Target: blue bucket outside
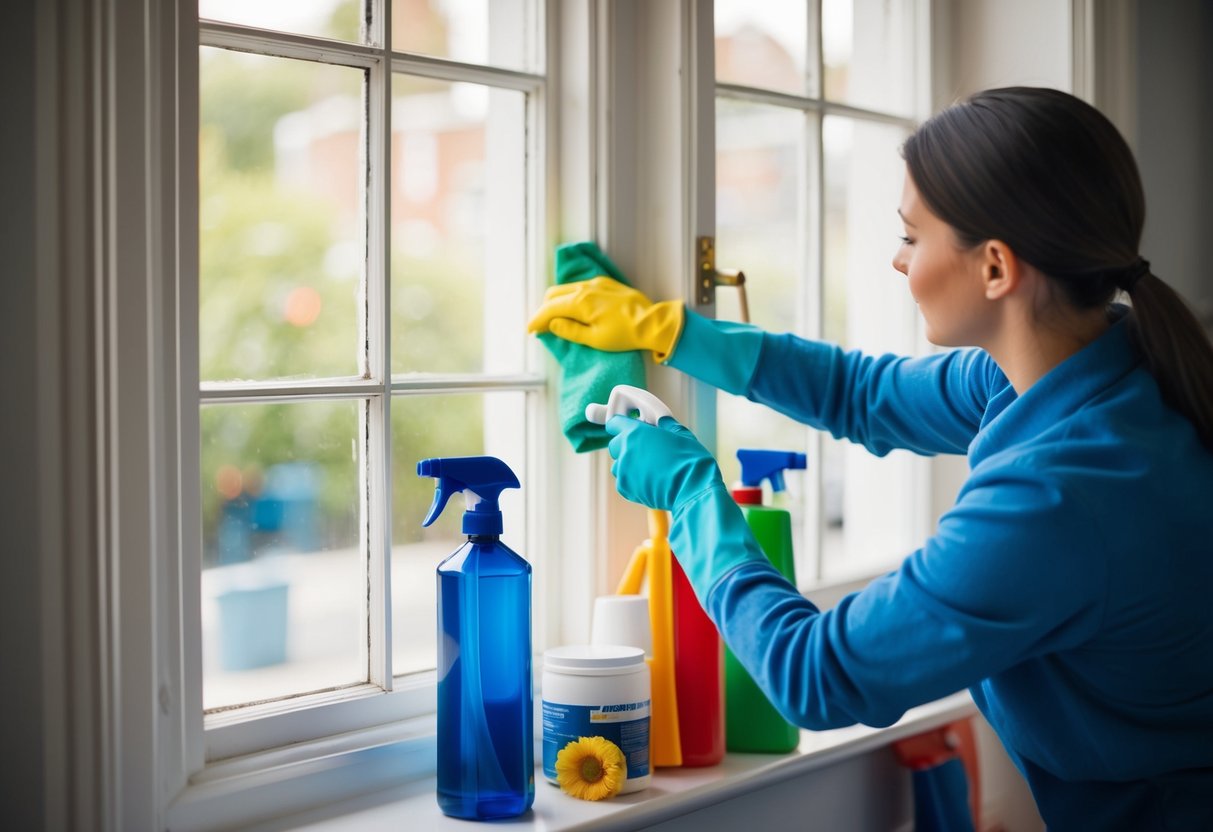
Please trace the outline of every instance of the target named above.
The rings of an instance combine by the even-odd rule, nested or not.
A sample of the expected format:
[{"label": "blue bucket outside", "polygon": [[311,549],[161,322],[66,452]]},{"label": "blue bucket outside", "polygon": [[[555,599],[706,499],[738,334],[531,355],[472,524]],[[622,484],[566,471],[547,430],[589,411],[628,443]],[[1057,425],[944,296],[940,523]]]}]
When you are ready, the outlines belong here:
[{"label": "blue bucket outside", "polygon": [[282,663],[286,660],[288,584],[274,583],[257,588],[229,590],[218,595],[220,666],[229,671],[253,669]]}]

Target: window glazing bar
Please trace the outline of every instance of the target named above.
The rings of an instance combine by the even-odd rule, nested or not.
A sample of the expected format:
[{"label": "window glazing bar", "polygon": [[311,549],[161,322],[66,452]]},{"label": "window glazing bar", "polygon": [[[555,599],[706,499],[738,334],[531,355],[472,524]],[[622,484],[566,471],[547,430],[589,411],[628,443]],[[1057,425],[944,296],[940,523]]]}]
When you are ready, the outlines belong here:
[{"label": "window glazing bar", "polygon": [[199,24],[199,42],[201,46],[219,47],[273,56],[298,59],[367,69],[382,60],[382,50],[374,46],[290,33],[260,29],[239,25],[202,19]]},{"label": "window glazing bar", "polygon": [[526,93],[537,92],[545,86],[547,80],[542,76],[519,71],[464,63],[441,58],[394,52],[390,54],[393,72],[422,76],[442,80],[483,84],[499,88],[516,90]]},{"label": "window glazing bar", "polygon": [[385,391],[382,382],[352,378],[350,379],[320,379],[300,381],[203,382],[200,386],[200,398],[202,403],[237,402],[248,403],[290,400],[311,400],[356,398],[381,394]]},{"label": "window glazing bar", "polygon": [[[381,44],[381,58],[368,72],[367,105],[367,157],[369,161],[366,184],[367,254],[365,274],[364,341],[368,349],[366,371],[370,378],[378,380],[390,378],[391,310],[391,212],[392,80],[387,50],[391,31],[392,2],[377,0],[371,4],[377,44]],[[368,675],[370,682],[389,692],[393,687],[392,655],[391,552],[392,541],[391,516],[392,497],[391,396],[378,396],[366,402],[362,491],[364,529],[367,560],[367,610],[369,618]]]},{"label": "window glazing bar", "polygon": [[716,83],[716,93],[719,98],[791,109],[796,109],[896,125],[912,130],[919,124],[914,118],[901,116],[819,99],[806,97],[734,84]]},{"label": "window glazing bar", "polygon": [[250,403],[301,400],[325,400],[359,398],[382,395],[386,392],[396,395],[492,391],[540,391],[547,387],[547,379],[538,373],[492,376],[464,375],[426,375],[414,377],[395,377],[387,387],[381,382],[362,379],[324,379],[300,381],[232,382],[203,382],[199,393],[202,404],[227,403],[231,402]]},{"label": "window glazing bar", "polygon": [[394,378],[391,384],[392,395],[493,391],[538,391],[546,388],[547,380],[544,376],[536,374],[519,374],[504,376],[462,376],[403,378]]}]

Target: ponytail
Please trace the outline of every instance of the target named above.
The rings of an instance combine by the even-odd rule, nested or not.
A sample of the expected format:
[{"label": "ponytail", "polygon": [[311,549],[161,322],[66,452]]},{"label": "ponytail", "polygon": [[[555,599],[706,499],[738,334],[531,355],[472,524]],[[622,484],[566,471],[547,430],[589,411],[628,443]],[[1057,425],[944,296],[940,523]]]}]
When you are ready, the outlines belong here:
[{"label": "ponytail", "polygon": [[1108,119],[1095,108],[1068,93],[1042,88],[1015,87],[982,91],[930,118],[907,139],[902,149],[910,176],[928,208],[952,227],[963,246],[990,239],[1002,240],[1049,279],[1064,302],[1079,310],[1109,307],[1120,290],[1128,293],[1133,307],[1127,322],[1131,335],[1166,403],[1191,421],[1205,446],[1213,452],[1213,345],[1193,314],[1174,290],[1153,274],[1138,252],[1146,210],[1138,168],[1127,143]]},{"label": "ponytail", "polygon": [[1171,287],[1148,271],[1127,288],[1133,306],[1127,322],[1131,336],[1144,358],[1146,365],[1159,387],[1165,402],[1188,419],[1193,424],[1205,447],[1213,452],[1213,345],[1195,316],[1182,299]]}]

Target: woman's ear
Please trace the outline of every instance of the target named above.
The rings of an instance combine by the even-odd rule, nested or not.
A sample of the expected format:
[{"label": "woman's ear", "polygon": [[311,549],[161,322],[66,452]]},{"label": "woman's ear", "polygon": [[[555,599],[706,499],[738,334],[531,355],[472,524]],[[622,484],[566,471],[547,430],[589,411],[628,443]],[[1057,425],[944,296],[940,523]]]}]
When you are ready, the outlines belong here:
[{"label": "woman's ear", "polygon": [[985,295],[988,300],[997,300],[1010,295],[1019,287],[1022,277],[1022,267],[1014,252],[1003,241],[991,239],[982,244],[980,267],[981,277]]}]

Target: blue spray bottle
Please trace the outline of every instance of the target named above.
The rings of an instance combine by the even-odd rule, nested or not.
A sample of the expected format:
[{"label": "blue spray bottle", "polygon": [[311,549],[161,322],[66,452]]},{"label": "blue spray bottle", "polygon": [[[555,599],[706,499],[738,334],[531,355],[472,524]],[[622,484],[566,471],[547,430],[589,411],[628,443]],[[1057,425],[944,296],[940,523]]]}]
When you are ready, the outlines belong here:
[{"label": "blue spray bottle", "polygon": [[498,501],[502,489],[520,487],[517,477],[504,462],[492,456],[424,459],[417,464],[418,476],[438,478],[434,501],[422,526],[428,526],[440,515],[452,493],[463,491],[467,502],[461,528],[469,539],[437,567],[438,611],[437,798],[442,812],[453,817],[478,820],[517,816],[529,810],[534,798],[532,657],[531,638],[531,565],[499,540],[503,526]]}]

